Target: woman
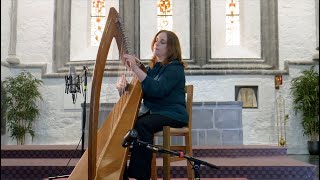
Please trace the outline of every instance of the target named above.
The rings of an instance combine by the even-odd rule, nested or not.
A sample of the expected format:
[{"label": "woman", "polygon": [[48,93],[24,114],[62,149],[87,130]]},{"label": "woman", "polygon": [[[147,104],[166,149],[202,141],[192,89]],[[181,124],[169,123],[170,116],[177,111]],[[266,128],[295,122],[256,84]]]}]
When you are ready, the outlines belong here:
[{"label": "woman", "polygon": [[[157,33],[152,42],[153,57],[150,62],[146,73],[140,69],[137,60],[134,56],[126,54],[123,56],[127,64],[131,70],[138,78],[142,85],[143,97],[143,102],[140,108],[139,116],[134,128],[138,131],[139,139],[144,142],[153,143],[153,134],[162,130],[163,130],[163,126],[170,126],[176,128],[187,126],[188,120],[188,115],[186,110],[185,93],[185,74],[184,69],[186,65],[182,60],[179,40],[175,33],[166,30],[162,30]],[[127,172],[129,177],[135,178],[138,180],[149,180],[151,175],[151,171],[152,151],[136,144],[134,144],[132,150],[128,171],[124,173],[124,180]],[[128,83],[123,76],[117,84],[117,89],[122,93]]]}]

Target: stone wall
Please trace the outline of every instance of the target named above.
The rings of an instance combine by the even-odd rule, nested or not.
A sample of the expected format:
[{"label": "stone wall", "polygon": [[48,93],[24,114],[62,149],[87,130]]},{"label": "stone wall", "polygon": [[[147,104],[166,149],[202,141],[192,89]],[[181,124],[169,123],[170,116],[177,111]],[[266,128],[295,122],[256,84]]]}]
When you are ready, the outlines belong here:
[{"label": "stone wall", "polygon": [[206,102],[200,103],[196,102],[193,104],[192,127],[193,145],[202,145],[200,146],[209,145],[238,145],[243,144],[243,137],[242,114],[242,102],[233,101],[225,102]]},{"label": "stone wall", "polygon": [[[241,73],[228,74],[221,71],[217,74],[201,74],[201,68],[197,74],[190,73],[187,77],[187,84],[194,84],[194,102],[202,103],[219,102],[235,102],[235,86],[258,86],[258,96],[259,104],[257,109],[242,109],[242,128],[243,144],[277,144],[275,109],[275,101],[279,94],[282,94],[286,101],[286,111],[289,115],[289,121],[287,129],[287,141],[288,153],[301,154],[307,154],[307,137],[303,136],[299,114],[295,115],[292,106],[292,98],[290,92],[290,81],[303,70],[310,67],[313,63],[311,59],[317,45],[316,30],[319,25],[315,23],[318,16],[318,1],[296,0],[290,1],[278,0],[278,11],[279,59],[278,68],[283,71],[262,70],[254,74],[249,72]],[[28,70],[44,81],[44,86],[40,88],[44,98],[44,102],[39,102],[40,116],[34,125],[36,134],[33,142],[28,135],[26,144],[77,144],[81,137],[82,112],[81,107],[83,100],[82,94],[78,94],[76,104],[72,104],[71,94],[65,94],[65,85],[64,76],[68,73],[51,73],[54,62],[63,64],[71,59],[63,53],[68,54],[68,49],[61,39],[56,41],[57,35],[69,35],[61,33],[59,29],[68,29],[68,27],[54,20],[56,7],[64,7],[59,9],[64,12],[68,7],[64,5],[71,1],[57,1],[27,0],[23,1],[13,0],[1,0],[1,27],[1,53],[1,79],[9,75],[16,75],[22,70]],[[114,88],[117,77],[107,81],[103,81],[102,92],[108,91],[112,92],[110,96],[101,95],[102,102],[115,100],[118,95]],[[207,131],[194,135],[199,144],[210,143],[218,143],[216,132]],[[139,37],[138,41],[133,41],[136,52],[140,52],[140,41],[151,41],[137,35],[139,28],[136,28],[129,37]],[[274,73],[283,73],[284,84],[277,91],[274,87]],[[6,63],[9,51],[17,50],[14,55],[20,60],[20,65],[10,65]],[[13,15],[17,15],[17,25],[12,29],[17,31],[16,40],[12,40],[11,19]],[[11,139],[9,133],[1,137],[1,144],[16,144]],[[206,31],[203,27],[193,40],[202,41],[207,39],[201,34]],[[191,54],[202,54],[203,50],[210,47],[196,46]],[[88,103],[90,99],[92,78],[88,78]],[[17,2],[17,12],[11,13],[11,2]],[[138,1],[120,1],[126,4],[138,6]],[[203,16],[204,3],[201,7],[195,6],[195,10],[199,11]],[[69,15],[62,13],[61,20],[71,19]],[[133,24],[140,24],[134,19],[127,19],[126,22]],[[203,24],[203,20],[198,15],[195,24]],[[199,55],[197,61],[205,62],[209,60]],[[125,6],[127,13],[131,12],[133,6]],[[208,138],[202,142],[197,140],[204,137]],[[202,124],[195,121],[195,127]],[[204,119],[205,123],[209,123],[210,119]],[[193,107],[197,110],[197,103]],[[212,120],[212,127],[215,125]],[[55,62],[58,58],[60,62]],[[17,48],[9,48],[14,46]]]},{"label": "stone wall", "polygon": [[[238,123],[242,122],[242,128],[243,144],[247,145],[252,144],[266,144],[277,145],[276,117],[275,116],[275,101],[278,95],[282,94],[286,102],[285,111],[289,116],[289,120],[287,130],[287,143],[288,153],[295,154],[307,154],[307,137],[303,136],[302,129],[300,123],[300,115],[295,113],[292,108],[292,97],[290,91],[290,81],[305,69],[309,68],[314,63],[298,62],[289,62],[288,74],[283,74],[283,84],[278,91],[274,87],[274,75],[229,75],[221,76],[217,75],[205,76],[187,76],[187,84],[194,84],[194,113],[193,117],[194,121],[193,134],[196,144],[202,145],[208,143],[219,143],[217,136],[224,139],[225,135],[218,134],[219,130],[213,128],[231,125],[229,124],[219,124],[223,121],[213,121],[212,117],[218,113],[217,109],[213,110],[212,102],[231,102],[235,101],[235,86],[240,85],[253,85],[258,86],[259,91],[258,96],[259,101],[258,108],[252,109],[242,109],[242,116]],[[82,94],[77,94],[77,99],[76,104],[72,104],[72,100],[71,95],[65,93],[65,83],[63,77],[49,78],[43,78],[40,68],[21,67],[17,68],[8,68],[2,65],[2,69],[5,70],[7,75],[15,75],[24,69],[31,71],[35,76],[41,78],[44,82],[44,86],[40,88],[43,95],[44,101],[39,103],[40,109],[40,116],[34,125],[35,137],[31,142],[31,137],[27,136],[26,144],[77,144],[81,138],[82,111],[81,106],[83,99]],[[106,103],[106,100],[114,101],[118,95],[115,89],[116,77],[108,81],[104,81],[102,87],[102,92],[109,91],[113,93],[107,98],[105,94],[101,95],[101,103]],[[1,144],[16,144],[11,139],[8,133],[5,135],[1,136]],[[88,80],[88,89],[87,102],[90,102],[91,86],[91,76]],[[199,130],[206,126],[211,124],[212,130]],[[227,116],[219,116],[223,118],[228,118],[229,114],[225,113],[220,113]],[[241,143],[240,139],[231,142],[234,143]],[[195,120],[200,116],[202,120]],[[222,140],[221,144],[227,142]],[[320,68],[317,64],[316,69]]]},{"label": "stone wall", "polygon": [[[238,145],[243,144],[242,112],[242,102],[233,101],[233,102],[193,102],[192,119],[192,142],[194,146],[215,145]],[[102,124],[111,110],[112,104],[104,103],[100,105],[99,114],[99,120],[98,127],[101,127]],[[86,119],[85,143],[87,146],[88,130],[88,122],[90,107],[89,102],[86,106],[87,112],[86,110],[87,121]],[[172,137],[171,141],[173,145],[174,144],[179,144],[184,143],[183,137]],[[162,143],[162,138],[156,137],[156,144]]]}]

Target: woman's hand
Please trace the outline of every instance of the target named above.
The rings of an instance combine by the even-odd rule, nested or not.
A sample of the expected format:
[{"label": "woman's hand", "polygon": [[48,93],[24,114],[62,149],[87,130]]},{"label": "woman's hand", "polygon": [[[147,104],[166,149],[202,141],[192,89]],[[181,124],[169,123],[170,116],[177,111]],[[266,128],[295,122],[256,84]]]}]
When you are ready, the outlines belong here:
[{"label": "woman's hand", "polygon": [[132,71],[135,72],[136,69],[139,68],[140,62],[135,56],[127,54],[124,54],[123,57],[125,59],[125,63],[128,68]]},{"label": "woman's hand", "polygon": [[128,83],[124,75],[121,75],[121,76],[116,85],[116,87],[118,91],[120,96],[123,94],[126,89],[126,88],[128,84]]},{"label": "woman's hand", "polygon": [[124,54],[123,57],[125,60],[125,64],[127,67],[129,69],[137,76],[140,82],[141,82],[145,79],[147,75],[144,71],[139,68],[140,64],[141,64],[139,59],[138,59],[134,56],[128,54]]}]

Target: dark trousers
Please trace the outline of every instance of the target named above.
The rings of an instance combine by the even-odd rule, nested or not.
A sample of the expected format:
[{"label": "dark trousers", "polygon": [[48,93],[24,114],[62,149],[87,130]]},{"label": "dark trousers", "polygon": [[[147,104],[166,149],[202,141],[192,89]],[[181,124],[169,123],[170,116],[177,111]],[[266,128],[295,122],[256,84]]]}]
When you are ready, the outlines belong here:
[{"label": "dark trousers", "polygon": [[[137,121],[134,128],[138,131],[138,136],[140,140],[148,143],[153,144],[154,133],[158,132],[163,130],[163,126],[168,126],[176,128],[186,127],[187,123],[177,121],[167,117],[157,114],[145,114],[145,115],[138,117]],[[124,172],[130,177],[135,178],[138,180],[149,180],[151,176],[151,172],[152,152],[151,150],[142,145],[138,145],[138,143],[134,143],[132,148],[130,161],[129,165],[128,172]]]}]

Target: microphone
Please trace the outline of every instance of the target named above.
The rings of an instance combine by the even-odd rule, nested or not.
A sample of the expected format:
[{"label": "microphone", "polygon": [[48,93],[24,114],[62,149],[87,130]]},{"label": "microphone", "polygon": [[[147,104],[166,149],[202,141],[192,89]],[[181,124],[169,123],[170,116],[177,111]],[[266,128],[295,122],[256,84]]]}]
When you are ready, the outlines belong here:
[{"label": "microphone", "polygon": [[76,73],[76,71],[74,66],[70,66],[69,72],[70,76],[69,74],[70,82],[70,87],[69,92],[72,93],[77,93],[77,81],[76,76],[77,78]]},{"label": "microphone", "polygon": [[65,76],[66,86],[65,92],[68,94],[69,93],[73,94],[72,95],[73,102],[75,105],[75,96],[77,92],[80,92],[80,80],[79,75],[76,75],[76,71],[74,66],[70,66],[69,71],[69,76]]},{"label": "microphone", "polygon": [[133,142],[137,141],[138,137],[138,133],[137,130],[133,129],[131,130],[129,130],[125,136],[124,136],[122,144],[122,147],[126,148],[126,147],[130,146]]}]

